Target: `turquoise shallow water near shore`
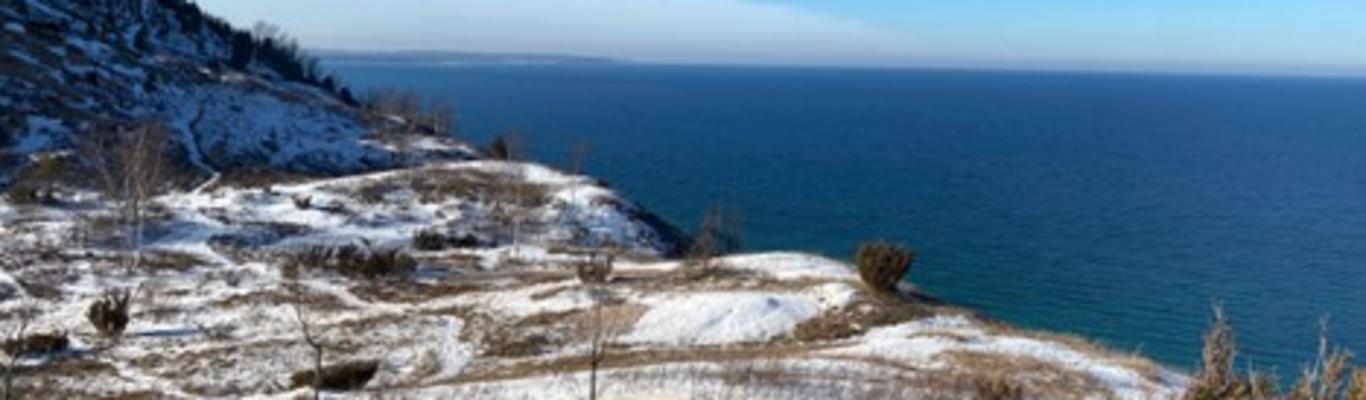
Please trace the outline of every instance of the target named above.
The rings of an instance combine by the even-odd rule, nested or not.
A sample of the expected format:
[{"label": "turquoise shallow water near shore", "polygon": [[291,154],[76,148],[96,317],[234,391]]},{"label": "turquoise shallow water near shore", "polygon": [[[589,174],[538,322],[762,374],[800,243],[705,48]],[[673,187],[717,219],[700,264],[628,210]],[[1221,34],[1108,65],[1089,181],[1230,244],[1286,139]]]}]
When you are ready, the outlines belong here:
[{"label": "turquoise shallow water near shore", "polygon": [[1019,325],[1081,334],[1123,349],[1135,349],[1176,367],[1194,366],[1212,300],[1221,299],[1235,320],[1244,354],[1251,362],[1292,375],[1314,352],[1317,319],[1328,314],[1336,341],[1366,352],[1366,81],[1338,79],[887,70],[688,67],[627,65],[447,67],[339,64],[330,66],[356,86],[403,85],[455,101],[464,135],[480,142],[505,129],[527,136],[537,159],[560,164],[579,139],[593,146],[586,169],[680,226],[692,226],[710,201],[719,200],[743,214],[746,246],[751,249],[803,249],[845,258],[860,239],[886,237],[922,249],[912,280],[936,295]]}]

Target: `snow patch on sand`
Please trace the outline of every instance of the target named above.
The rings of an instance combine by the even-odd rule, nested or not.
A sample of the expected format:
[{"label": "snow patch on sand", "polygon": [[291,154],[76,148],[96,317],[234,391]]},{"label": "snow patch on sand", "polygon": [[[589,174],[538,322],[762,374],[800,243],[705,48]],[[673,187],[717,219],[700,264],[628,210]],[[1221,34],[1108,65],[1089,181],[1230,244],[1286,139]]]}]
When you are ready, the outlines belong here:
[{"label": "snow patch on sand", "polygon": [[721,259],[720,263],[727,267],[761,272],[779,279],[819,278],[836,279],[850,279],[855,278],[852,272],[852,267],[847,264],[824,257],[805,253],[791,252],[773,252],[757,254],[732,256]]}]

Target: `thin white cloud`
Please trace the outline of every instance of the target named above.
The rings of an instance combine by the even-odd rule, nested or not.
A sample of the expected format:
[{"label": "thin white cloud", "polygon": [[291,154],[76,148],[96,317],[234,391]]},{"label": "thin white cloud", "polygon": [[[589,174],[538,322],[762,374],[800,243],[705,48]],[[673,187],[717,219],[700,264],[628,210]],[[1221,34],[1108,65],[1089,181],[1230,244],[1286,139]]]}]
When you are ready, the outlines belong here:
[{"label": "thin white cloud", "polygon": [[652,61],[829,64],[903,64],[913,59],[913,45],[904,35],[864,23],[782,5],[730,0],[225,0],[199,0],[211,12],[220,14],[241,25],[260,20],[275,22],[299,37],[306,46],[343,49],[440,49],[499,52],[539,52],[613,56]]}]

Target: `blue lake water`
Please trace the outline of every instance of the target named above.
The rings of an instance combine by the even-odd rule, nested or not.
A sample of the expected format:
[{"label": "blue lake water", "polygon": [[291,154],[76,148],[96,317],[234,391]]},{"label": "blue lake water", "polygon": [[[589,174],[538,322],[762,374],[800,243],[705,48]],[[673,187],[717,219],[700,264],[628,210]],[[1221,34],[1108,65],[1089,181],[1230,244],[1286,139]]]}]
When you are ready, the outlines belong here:
[{"label": "blue lake water", "polygon": [[628,65],[451,67],[331,65],[354,86],[401,85],[455,101],[464,137],[481,142],[506,129],[521,132],[540,161],[562,163],[574,143],[585,140],[593,147],[586,169],[676,224],[689,229],[712,200],[741,211],[747,249],[800,249],[846,258],[861,239],[885,238],[910,244],[922,252],[910,279],[930,293],[1018,325],[1086,335],[1123,350],[1136,350],[1179,368],[1194,367],[1212,300],[1221,299],[1234,321],[1245,360],[1291,375],[1314,353],[1318,319],[1329,315],[1334,341],[1366,352],[1366,81],[1341,79],[839,69],[688,67]]}]

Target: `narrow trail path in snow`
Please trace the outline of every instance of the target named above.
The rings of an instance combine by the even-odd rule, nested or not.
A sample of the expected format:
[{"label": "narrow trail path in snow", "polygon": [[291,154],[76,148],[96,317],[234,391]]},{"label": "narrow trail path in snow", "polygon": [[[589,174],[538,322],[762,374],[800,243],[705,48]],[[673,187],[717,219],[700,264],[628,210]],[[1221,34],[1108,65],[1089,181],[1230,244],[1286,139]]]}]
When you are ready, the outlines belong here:
[{"label": "narrow trail path in snow", "polygon": [[203,120],[205,112],[201,107],[187,126],[187,130],[190,134],[186,144],[189,161],[198,168],[210,174],[210,178],[190,191],[191,194],[198,194],[217,183],[222,174],[209,165],[204,159],[203,151],[200,142],[200,131],[199,127]]}]

